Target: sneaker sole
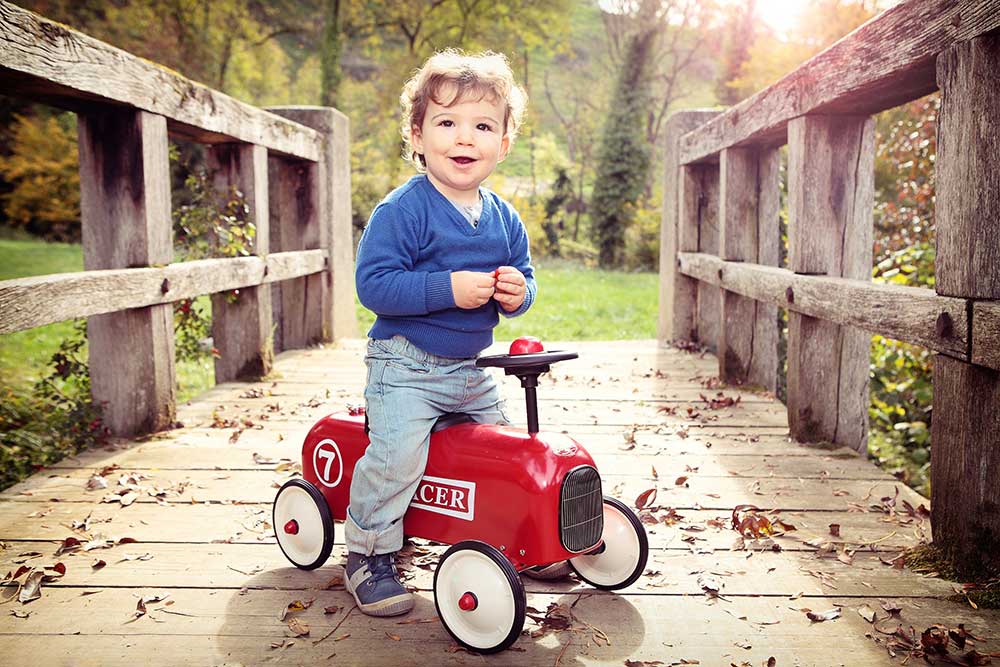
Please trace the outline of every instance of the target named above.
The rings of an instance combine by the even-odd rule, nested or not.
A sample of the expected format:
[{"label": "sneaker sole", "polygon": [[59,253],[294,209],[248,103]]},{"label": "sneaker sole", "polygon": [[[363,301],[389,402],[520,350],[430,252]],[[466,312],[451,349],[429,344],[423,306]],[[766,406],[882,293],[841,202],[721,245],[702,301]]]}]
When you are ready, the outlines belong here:
[{"label": "sneaker sole", "polygon": [[345,587],[353,596],[358,607],[366,615],[382,617],[401,615],[411,611],[414,606],[414,601],[412,595],[408,593],[396,596],[368,604],[362,603],[354,589],[350,584],[349,580],[345,580]]}]

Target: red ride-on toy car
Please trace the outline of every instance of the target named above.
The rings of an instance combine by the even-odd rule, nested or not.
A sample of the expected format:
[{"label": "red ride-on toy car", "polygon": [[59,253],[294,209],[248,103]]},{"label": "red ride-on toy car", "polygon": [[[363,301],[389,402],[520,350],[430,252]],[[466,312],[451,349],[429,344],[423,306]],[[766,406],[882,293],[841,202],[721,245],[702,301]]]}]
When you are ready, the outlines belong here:
[{"label": "red ride-on toy car", "polygon": [[[505,650],[518,638],[525,619],[527,597],[517,572],[566,560],[581,579],[599,589],[616,590],[632,585],[644,570],[648,555],[647,535],[637,516],[622,501],[603,496],[600,477],[590,454],[567,435],[539,432],[536,395],[537,380],[553,363],[578,357],[574,352],[544,350],[538,339],[522,338],[511,344],[511,354],[482,357],[476,361],[479,367],[498,367],[519,378],[526,395],[528,430],[475,423],[466,415],[445,415],[432,433],[426,470],[403,521],[406,535],[452,545],[439,560],[433,582],[436,608],[444,627],[459,644],[483,654]],[[310,431],[303,446],[303,479],[291,479],[278,491],[272,511],[278,544],[287,558],[300,569],[314,569],[326,563],[334,542],[334,520],[345,520],[353,468],[369,443],[363,414],[334,414],[319,420]]]}]

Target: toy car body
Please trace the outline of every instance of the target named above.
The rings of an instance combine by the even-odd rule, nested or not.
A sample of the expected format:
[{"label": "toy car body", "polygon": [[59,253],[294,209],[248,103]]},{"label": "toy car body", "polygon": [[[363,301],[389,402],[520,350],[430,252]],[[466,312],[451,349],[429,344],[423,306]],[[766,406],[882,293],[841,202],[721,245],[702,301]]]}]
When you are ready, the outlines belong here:
[{"label": "toy car body", "polygon": [[[572,353],[529,352],[522,355],[501,355],[481,359],[481,366],[497,365],[520,377],[528,398],[528,431],[506,426],[476,424],[464,415],[446,415],[432,433],[426,469],[404,519],[404,534],[453,545],[439,561],[434,580],[435,602],[444,627],[461,644],[482,654],[503,650],[516,640],[523,626],[527,601],[517,572],[567,561],[582,579],[601,589],[616,590],[632,584],[643,572],[649,547],[641,522],[629,508],[616,499],[603,497],[599,471],[585,448],[567,435],[538,432],[534,390],[537,378],[552,362],[577,356]],[[274,524],[279,546],[294,565],[309,570],[326,563],[333,545],[333,521],[346,519],[353,468],[369,444],[363,414],[335,414],[320,419],[309,432],[303,446],[303,478],[289,481],[280,489],[274,503]]]},{"label": "toy car body", "polygon": [[[404,534],[449,544],[472,538],[498,547],[518,570],[569,559],[596,546],[602,537],[603,521],[601,481],[591,456],[567,435],[532,435],[515,428],[461,422],[432,434],[426,470],[404,519]],[[303,449],[303,477],[321,490],[335,520],[345,520],[353,468],[369,443],[362,416],[334,415],[321,419],[308,434]]]}]

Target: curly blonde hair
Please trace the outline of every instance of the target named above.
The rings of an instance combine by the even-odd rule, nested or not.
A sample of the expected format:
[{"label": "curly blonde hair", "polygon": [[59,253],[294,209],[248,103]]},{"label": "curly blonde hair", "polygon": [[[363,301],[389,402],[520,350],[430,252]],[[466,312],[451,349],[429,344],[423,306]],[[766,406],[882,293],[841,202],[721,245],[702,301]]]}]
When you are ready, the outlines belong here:
[{"label": "curly blonde hair", "polygon": [[527,101],[527,93],[515,80],[507,59],[504,55],[488,51],[473,56],[456,49],[447,49],[434,54],[404,85],[400,100],[402,111],[401,131],[405,146],[404,157],[414,165],[418,171],[424,171],[426,167],[423,155],[415,151],[412,142],[412,128],[421,128],[430,100],[447,108],[467,97],[503,102],[505,108],[504,131],[512,144],[522,123]]}]

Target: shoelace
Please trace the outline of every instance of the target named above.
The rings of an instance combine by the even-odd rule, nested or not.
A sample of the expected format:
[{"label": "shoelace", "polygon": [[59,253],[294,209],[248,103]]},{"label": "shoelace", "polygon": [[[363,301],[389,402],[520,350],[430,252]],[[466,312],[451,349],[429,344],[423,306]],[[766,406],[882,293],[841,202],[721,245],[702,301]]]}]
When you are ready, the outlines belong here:
[{"label": "shoelace", "polygon": [[367,561],[367,565],[371,576],[370,581],[372,586],[379,581],[390,578],[394,578],[396,575],[393,556],[391,553],[371,556]]}]

